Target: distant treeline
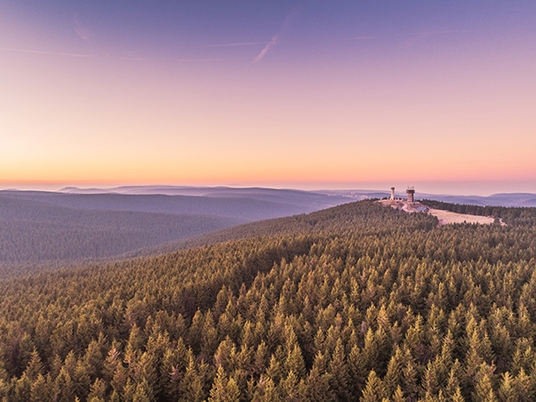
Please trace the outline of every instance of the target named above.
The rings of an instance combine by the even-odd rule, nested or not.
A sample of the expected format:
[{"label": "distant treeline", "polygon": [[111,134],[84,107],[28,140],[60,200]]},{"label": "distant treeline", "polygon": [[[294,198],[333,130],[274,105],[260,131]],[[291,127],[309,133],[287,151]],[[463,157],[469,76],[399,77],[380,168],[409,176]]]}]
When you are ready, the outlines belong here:
[{"label": "distant treeline", "polygon": [[6,276],[6,271],[14,272],[17,268],[27,272],[47,262],[51,265],[58,261],[73,261],[103,259],[117,256],[136,249],[154,246],[170,241],[182,239],[245,222],[239,219],[220,216],[200,214],[181,214],[104,210],[88,210],[69,208],[32,200],[18,199],[0,194],[0,277]]},{"label": "distant treeline", "polygon": [[500,219],[508,225],[523,226],[533,227],[536,226],[536,208],[532,207],[512,207],[490,206],[482,206],[463,204],[455,204],[432,200],[424,200],[420,201],[431,208],[440,209],[463,214],[467,214],[483,216],[489,216]]},{"label": "distant treeline", "polygon": [[241,222],[235,219],[204,215],[181,215],[112,211],[73,211],[73,214],[64,214],[57,219],[36,221],[16,220],[0,220],[0,263],[16,263],[27,262],[32,263],[57,260],[70,261],[105,258],[116,256],[138,248],[147,247],[220,229]]}]

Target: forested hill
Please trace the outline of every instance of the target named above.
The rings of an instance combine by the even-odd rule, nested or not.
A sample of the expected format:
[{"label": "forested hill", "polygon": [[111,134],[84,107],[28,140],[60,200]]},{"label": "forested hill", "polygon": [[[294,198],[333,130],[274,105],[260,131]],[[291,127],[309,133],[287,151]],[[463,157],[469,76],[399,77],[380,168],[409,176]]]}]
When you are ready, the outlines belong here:
[{"label": "forested hill", "polygon": [[162,255],[33,276],[0,283],[0,397],[8,401],[110,401],[383,401],[532,401],[536,391],[536,231],[532,227],[463,224],[438,227],[435,217],[396,211],[371,202],[359,202],[304,216],[294,217],[254,237]]},{"label": "forested hill", "polygon": [[[111,193],[77,194],[35,191],[0,191],[0,278],[13,273],[22,274],[52,267],[53,263],[117,257],[134,250],[155,246],[255,220],[266,219],[313,211],[349,201],[347,198],[294,190],[205,188],[202,194],[187,195],[173,194],[115,194]],[[203,189],[189,189],[199,191]]]},{"label": "forested hill", "polygon": [[286,216],[314,211],[351,201],[351,199],[341,196],[330,196],[309,192],[293,190],[278,190],[268,189],[255,191],[235,190],[229,189],[226,193],[222,191],[200,195],[132,194],[103,193],[87,194],[74,194],[58,192],[28,191],[0,191],[0,204],[5,197],[14,200],[27,200],[55,206],[81,210],[104,211],[124,211],[154,213],[192,214],[208,214],[237,219],[244,221],[252,221]]},{"label": "forested hill", "polygon": [[[154,247],[134,251],[125,255],[130,256],[145,256],[153,254],[159,254],[213,244],[255,237],[281,235],[323,233],[341,233],[348,230],[355,230],[353,220],[359,217],[360,221],[357,225],[360,229],[381,233],[386,230],[385,219],[393,219],[392,226],[397,226],[397,220],[404,219],[403,214],[385,215],[384,207],[377,205],[370,201],[365,201],[360,204],[351,203],[311,213],[247,223],[227,228]],[[411,225],[411,229],[429,228],[437,224],[437,219],[421,214],[416,216]],[[362,220],[363,216],[354,214],[357,205],[366,205],[366,210],[362,211],[366,217],[366,221]],[[408,222],[404,220],[396,230],[405,229],[401,227]]]},{"label": "forested hill", "polygon": [[[111,257],[139,248],[153,246],[174,240],[181,239],[245,222],[239,219],[203,214],[178,214],[123,211],[89,210],[73,209],[27,199],[15,199],[0,196],[0,278],[10,268],[18,270],[12,265],[18,263],[41,263],[56,261],[72,261],[84,259],[94,259]],[[7,265],[2,270],[1,265]]]}]

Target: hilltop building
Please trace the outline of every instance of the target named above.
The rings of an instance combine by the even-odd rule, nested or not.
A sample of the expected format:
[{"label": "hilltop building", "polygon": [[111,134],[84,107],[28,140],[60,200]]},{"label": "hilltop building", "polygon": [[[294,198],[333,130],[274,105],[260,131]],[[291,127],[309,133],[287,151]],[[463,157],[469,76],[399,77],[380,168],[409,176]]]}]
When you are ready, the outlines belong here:
[{"label": "hilltop building", "polygon": [[414,196],[415,192],[414,187],[408,187],[406,191],[407,197],[407,202],[412,203],[414,202]]},{"label": "hilltop building", "polygon": [[395,200],[395,187],[391,187],[391,191],[390,200]]}]

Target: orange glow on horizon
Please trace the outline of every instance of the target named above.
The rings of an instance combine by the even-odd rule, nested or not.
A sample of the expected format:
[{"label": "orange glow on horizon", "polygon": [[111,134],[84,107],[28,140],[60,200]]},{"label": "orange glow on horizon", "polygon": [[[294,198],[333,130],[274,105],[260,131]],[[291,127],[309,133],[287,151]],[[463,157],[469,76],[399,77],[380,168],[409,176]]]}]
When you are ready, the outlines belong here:
[{"label": "orange glow on horizon", "polygon": [[[345,44],[344,52],[317,59],[306,53],[296,57],[291,52],[253,64],[248,60],[192,58],[182,62],[178,56],[137,60],[90,51],[92,57],[68,57],[69,51],[34,52],[14,51],[8,49],[34,49],[44,43],[29,38],[30,26],[11,27],[10,37],[20,37],[20,43],[0,50],[3,107],[0,119],[0,183],[111,183],[227,184],[300,183],[313,186],[317,183],[344,183],[509,181],[536,180],[536,128],[533,114],[535,94],[532,53],[533,45],[524,42],[498,53],[494,42],[467,41],[468,34],[440,37],[450,44],[432,51],[431,42],[421,43],[392,35],[390,44],[378,39]],[[54,35],[42,39],[52,50],[72,46],[71,42]],[[0,25],[1,34],[9,28]]]}]

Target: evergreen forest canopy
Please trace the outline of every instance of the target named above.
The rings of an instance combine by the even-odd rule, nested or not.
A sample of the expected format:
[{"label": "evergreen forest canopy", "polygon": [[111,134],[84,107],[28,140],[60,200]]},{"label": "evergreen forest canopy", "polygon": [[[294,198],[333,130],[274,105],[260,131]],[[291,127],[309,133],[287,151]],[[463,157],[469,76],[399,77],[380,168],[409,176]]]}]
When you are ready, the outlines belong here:
[{"label": "evergreen forest canopy", "polygon": [[211,240],[221,242],[161,255],[50,272],[0,282],[0,397],[7,401],[229,401],[532,401],[536,396],[536,228],[526,222],[536,217],[535,209],[524,209],[505,226],[460,224],[437,227],[437,218],[423,214],[406,214],[367,200],[318,212],[229,229],[227,241],[221,233]]}]

